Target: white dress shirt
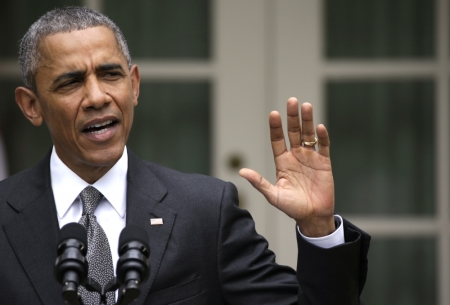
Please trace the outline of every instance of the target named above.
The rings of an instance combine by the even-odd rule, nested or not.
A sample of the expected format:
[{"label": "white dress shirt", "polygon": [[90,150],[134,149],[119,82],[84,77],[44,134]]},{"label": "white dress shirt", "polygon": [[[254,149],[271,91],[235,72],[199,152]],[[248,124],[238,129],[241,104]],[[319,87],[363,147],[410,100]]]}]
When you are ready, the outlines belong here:
[{"label": "white dress shirt", "polygon": [[[126,223],[126,199],[128,160],[127,149],[125,148],[122,156],[114,166],[102,177],[92,185],[104,195],[94,213],[98,222],[104,230],[110,244],[114,270],[114,274],[116,274],[116,266],[118,259],[118,242],[119,236]],[[55,148],[53,148],[50,161],[51,181],[58,217],[60,229],[66,224],[72,222],[78,222],[82,215],[82,203],[79,195],[82,190],[91,184],[86,182],[77,175],[64,164],[56,154]]]}]

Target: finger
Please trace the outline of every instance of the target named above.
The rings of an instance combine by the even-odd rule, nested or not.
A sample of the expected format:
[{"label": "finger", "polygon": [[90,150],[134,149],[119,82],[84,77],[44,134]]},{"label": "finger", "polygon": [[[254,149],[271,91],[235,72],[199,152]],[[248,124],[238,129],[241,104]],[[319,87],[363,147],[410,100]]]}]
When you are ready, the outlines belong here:
[{"label": "finger", "polygon": [[269,202],[273,204],[275,202],[274,200],[275,196],[273,194],[273,185],[259,174],[257,172],[247,168],[244,168],[239,171],[240,175],[251,183],[253,187],[259,191]]},{"label": "finger", "polygon": [[298,100],[292,97],[288,99],[287,106],[287,117],[288,135],[291,149],[293,148],[301,146],[301,130],[299,114],[298,105]]},{"label": "finger", "polygon": [[[312,105],[308,103],[304,103],[301,107],[302,127],[302,138],[304,142],[314,142],[315,140],[315,131],[313,119],[313,110]],[[315,149],[315,147],[309,147],[305,146],[306,148]]]},{"label": "finger", "polygon": [[286,152],[286,145],[285,141],[282,127],[282,123],[280,115],[277,111],[272,111],[269,116],[270,133],[272,150],[274,155],[274,157],[276,157]]},{"label": "finger", "polygon": [[319,124],[316,129],[318,139],[319,149],[319,153],[324,156],[326,157],[330,157],[330,142],[328,133],[326,128],[323,124]]}]

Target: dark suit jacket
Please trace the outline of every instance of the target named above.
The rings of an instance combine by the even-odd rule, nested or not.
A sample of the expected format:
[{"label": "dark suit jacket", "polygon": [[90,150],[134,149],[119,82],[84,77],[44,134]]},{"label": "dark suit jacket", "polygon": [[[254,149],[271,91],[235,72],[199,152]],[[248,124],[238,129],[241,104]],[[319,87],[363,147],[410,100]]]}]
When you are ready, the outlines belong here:
[{"label": "dark suit jacket", "polygon": [[[209,304],[339,304],[360,304],[359,296],[364,285],[367,271],[367,253],[370,237],[345,221],[345,236],[347,243],[330,249],[321,249],[298,238],[299,258],[297,275],[293,269],[275,264],[275,256],[268,248],[266,240],[255,232],[254,224],[249,213],[237,207],[237,191],[233,185],[213,178],[194,174],[184,174],[140,160],[133,153],[129,152],[126,223],[142,226],[149,234],[151,272],[149,279],[141,285],[141,295],[135,304]],[[51,304],[62,304],[61,287],[53,277],[53,273],[59,229],[55,205],[50,180],[49,154],[36,166],[0,182],[0,303],[10,305]],[[163,226],[150,226],[150,218],[163,218]]]}]

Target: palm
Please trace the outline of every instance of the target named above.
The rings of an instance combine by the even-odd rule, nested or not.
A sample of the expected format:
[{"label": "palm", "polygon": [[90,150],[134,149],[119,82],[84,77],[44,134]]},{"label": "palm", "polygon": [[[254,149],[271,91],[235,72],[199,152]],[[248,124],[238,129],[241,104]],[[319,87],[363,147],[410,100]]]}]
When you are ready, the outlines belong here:
[{"label": "palm", "polygon": [[323,216],[329,215],[333,213],[334,194],[333,180],[330,159],[319,154],[319,153],[303,147],[298,147],[284,153],[276,157],[275,161],[277,172],[277,180],[272,193],[274,194],[273,198],[267,198],[270,202],[285,213],[292,218],[297,220],[306,218],[312,215]]},{"label": "palm", "polygon": [[[282,128],[280,115],[276,112],[272,112],[270,116],[271,140],[276,170],[277,180],[274,186],[255,171],[248,169],[241,169],[240,174],[246,179],[259,191],[265,196],[270,203],[297,221],[298,225],[309,230],[313,227],[321,227],[325,223],[329,227],[332,222],[334,209],[334,185],[329,154],[329,140],[326,128],[322,125],[317,126],[315,131],[312,118],[312,107],[308,104],[302,105],[302,126],[300,126],[300,120],[298,112],[298,101],[292,98],[288,100],[288,133],[291,150],[287,149]],[[317,152],[314,147],[302,147],[302,141],[314,142],[316,131],[318,139],[319,148]]]}]

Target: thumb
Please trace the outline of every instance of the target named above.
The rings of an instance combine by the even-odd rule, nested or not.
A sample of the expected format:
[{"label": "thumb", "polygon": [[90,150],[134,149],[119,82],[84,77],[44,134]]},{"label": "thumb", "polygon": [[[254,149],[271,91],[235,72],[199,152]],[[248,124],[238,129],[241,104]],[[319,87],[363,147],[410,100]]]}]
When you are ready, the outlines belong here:
[{"label": "thumb", "polygon": [[258,173],[256,171],[246,168],[244,168],[239,171],[240,176],[244,178],[250,182],[254,188],[260,192],[271,204],[274,204],[274,196],[275,198],[273,191],[274,186],[267,180]]}]

